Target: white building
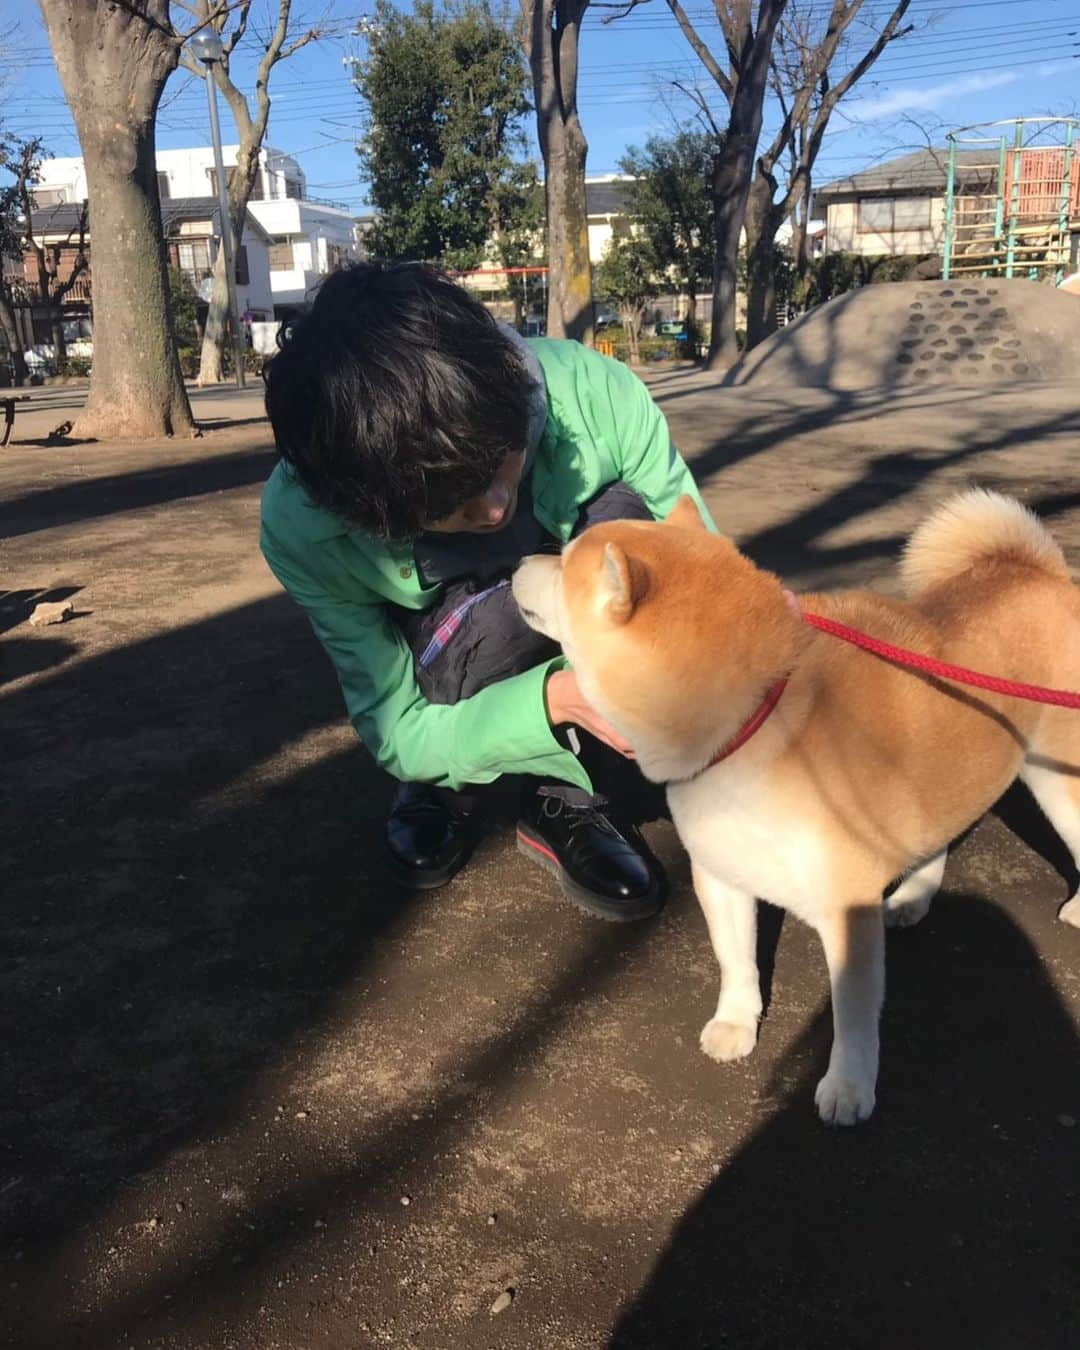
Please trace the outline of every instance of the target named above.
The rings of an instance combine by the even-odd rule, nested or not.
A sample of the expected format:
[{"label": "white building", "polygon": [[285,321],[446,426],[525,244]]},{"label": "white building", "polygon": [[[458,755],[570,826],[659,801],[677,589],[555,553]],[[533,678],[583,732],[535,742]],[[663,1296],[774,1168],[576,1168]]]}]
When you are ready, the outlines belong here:
[{"label": "white building", "polygon": [[633,223],[629,203],[629,186],[633,179],[626,175],[600,175],[587,177],[585,181],[590,261],[594,267],[602,261],[609,243],[616,237],[623,238],[633,233]]},{"label": "white building", "polygon": [[[352,215],[344,206],[306,196],[306,180],[297,159],[265,146],[260,153],[260,167],[249,203],[249,214],[269,237],[270,281],[275,317],[281,317],[281,310],[302,303],[321,277],[359,256]],[[158,184],[164,212],[175,199],[216,197],[217,187],[211,146],[157,151]],[[39,208],[63,202],[81,202],[87,195],[85,170],[80,157],[45,160],[35,198]],[[223,147],[223,161],[227,170],[236,163],[237,145]]]},{"label": "white building", "polygon": [[[53,200],[33,212],[31,223],[32,236],[52,254],[58,281],[70,283],[60,302],[64,324],[86,337],[90,334],[94,245],[93,221],[82,222],[82,202]],[[162,203],[162,227],[169,265],[187,276],[197,300],[197,311],[202,319],[210,297],[213,266],[221,236],[220,211],[216,197],[173,198]],[[270,238],[248,211],[236,258],[237,297],[240,311],[254,321],[271,318],[274,308],[269,260]],[[50,343],[52,306],[45,304],[38,285],[36,263],[29,251],[21,258],[5,259],[5,279],[18,298],[16,311],[25,328],[26,345]],[[81,276],[73,271],[79,264],[80,238],[91,265]]]}]

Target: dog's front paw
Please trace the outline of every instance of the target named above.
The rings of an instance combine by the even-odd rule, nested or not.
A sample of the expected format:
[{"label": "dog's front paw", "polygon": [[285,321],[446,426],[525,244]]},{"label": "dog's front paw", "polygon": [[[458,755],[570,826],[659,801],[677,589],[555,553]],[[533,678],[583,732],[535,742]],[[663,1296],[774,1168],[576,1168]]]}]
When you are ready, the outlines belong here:
[{"label": "dog's front paw", "polygon": [[872,1078],[840,1073],[830,1068],[816,1088],[815,1100],[821,1120],[827,1125],[850,1126],[867,1120],[875,1109],[875,1084]]},{"label": "dog's front paw", "polygon": [[1075,927],[1080,928],[1080,891],[1062,906],[1058,914],[1060,920]]},{"label": "dog's front paw", "polygon": [[757,1034],[756,1023],[748,1025],[724,1021],[714,1017],[703,1028],[700,1040],[701,1047],[705,1054],[718,1061],[725,1062],[744,1057],[750,1054],[755,1047]]}]

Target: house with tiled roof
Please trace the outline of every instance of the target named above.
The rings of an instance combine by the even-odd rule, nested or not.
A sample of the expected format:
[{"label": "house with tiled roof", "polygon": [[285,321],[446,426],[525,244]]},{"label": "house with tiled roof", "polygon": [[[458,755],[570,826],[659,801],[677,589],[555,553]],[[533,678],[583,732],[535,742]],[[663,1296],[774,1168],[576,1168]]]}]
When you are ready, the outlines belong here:
[{"label": "house with tiled roof", "polygon": [[[856,174],[832,180],[814,192],[814,214],[825,221],[824,251],[871,255],[892,254],[928,254],[940,251],[944,238],[948,151],[943,148],[927,148],[872,166]],[[977,194],[993,190],[995,173],[987,167],[987,154],[977,151],[956,152],[957,189]]]}]

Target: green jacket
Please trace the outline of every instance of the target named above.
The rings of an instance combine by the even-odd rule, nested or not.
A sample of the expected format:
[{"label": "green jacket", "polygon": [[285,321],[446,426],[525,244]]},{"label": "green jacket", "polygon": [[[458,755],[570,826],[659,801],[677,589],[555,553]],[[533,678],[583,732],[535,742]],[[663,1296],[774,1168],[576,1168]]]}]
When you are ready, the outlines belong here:
[{"label": "green jacket", "polygon": [[[415,680],[412,653],[386,609],[387,602],[419,610],[435,602],[442,587],[420,585],[411,546],[380,543],[311,504],[287,465],[281,462],[268,480],[262,499],[261,549],[274,574],[304,610],[337,670],[350,720],[378,763],[401,781],[422,781],[450,787],[489,782],[504,773],[522,773],[592,787],[582,765],[555,739],[545,710],[544,685],[549,672],[564,663],[562,657],[492,685],[454,705],[432,705],[424,699]],[[571,341],[540,339],[530,343],[544,372],[549,414],[530,477],[534,514],[553,537],[569,540],[581,506],[605,486],[622,479],[641,495],[656,518],[664,518],[682,493],[691,494],[709,519],[686,466],[671,444],[665,420],[641,382],[625,366]]]}]

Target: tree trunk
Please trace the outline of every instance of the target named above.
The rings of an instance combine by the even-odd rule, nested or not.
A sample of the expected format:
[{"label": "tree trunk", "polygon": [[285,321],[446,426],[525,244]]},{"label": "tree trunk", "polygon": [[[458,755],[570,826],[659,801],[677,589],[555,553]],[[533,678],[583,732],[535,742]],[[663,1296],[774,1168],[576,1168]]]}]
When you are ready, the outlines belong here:
[{"label": "tree trunk", "polygon": [[57,307],[52,307],[49,314],[51,336],[57,370],[67,361],[67,351],[63,328],[62,311]]},{"label": "tree trunk", "polygon": [[756,136],[751,139],[745,132],[737,135],[732,128],[715,158],[712,181],[712,191],[715,205],[712,329],[707,365],[710,370],[726,370],[738,360],[739,350],[736,335],[737,268],[740,239],[744,221]]},{"label": "tree trunk", "polygon": [[686,319],[687,343],[687,355],[696,362],[699,360],[699,346],[701,339],[701,331],[697,314],[697,300],[698,294],[695,281],[691,279],[687,293],[688,306]]},{"label": "tree trunk", "polygon": [[[200,386],[222,381],[230,311],[224,243],[220,240],[213,272],[212,288],[201,349],[198,382]],[[259,138],[254,146],[241,144],[237,154],[237,163],[230,178],[228,191],[230,220],[228,226],[232,231],[232,255],[234,259],[238,256],[249,198],[259,169],[259,156],[265,123],[258,123],[254,132]]]},{"label": "tree trunk", "polygon": [[633,365],[640,364],[640,333],[642,317],[639,313],[628,314],[624,313],[621,317],[628,346],[628,354],[629,362]]},{"label": "tree trunk", "polygon": [[545,195],[547,214],[547,253],[549,261],[547,336],[572,338],[591,345],[593,341],[593,309],[585,185],[586,141],[575,118],[570,124],[557,123],[551,130],[545,178]]},{"label": "tree trunk", "polygon": [[750,192],[745,218],[747,249],[747,332],[746,347],[749,351],[777,328],[775,308],[776,294],[775,280],[776,264],[775,235],[780,222],[772,208],[772,201],[775,184],[758,169]]},{"label": "tree trunk", "polygon": [[28,369],[26,363],[16,317],[8,296],[0,290],[0,329],[3,333],[10,354],[13,384],[17,387],[23,386],[28,376]]},{"label": "tree trunk", "polygon": [[130,0],[126,5],[98,4],[96,0],[40,0],[60,78],[78,133],[87,173],[93,257],[94,360],[88,401],[73,430],[78,437],[138,439],[193,432],[194,426],[173,337],[165,254],[162,239],[155,159],[155,116],[165,81],[178,62],[178,45],[168,19],[168,0]]},{"label": "tree trunk", "polygon": [[791,216],[792,226],[792,234],[791,245],[796,274],[800,282],[805,281],[809,268],[808,210],[810,198],[808,191],[803,194],[801,203],[797,201]]},{"label": "tree trunk", "polygon": [[766,232],[761,235],[754,255],[749,259],[748,302],[746,349],[750,350],[777,330],[775,272],[776,258],[774,238]]},{"label": "tree trunk", "polygon": [[731,95],[729,124],[714,159],[711,187],[715,206],[715,240],[711,342],[707,362],[710,370],[725,370],[739,358],[735,329],[738,251],[763,118],[763,107],[775,31],[785,0],[762,1],[758,8],[758,29],[752,40],[746,35],[749,47],[741,59],[742,68]]},{"label": "tree trunk", "polygon": [[197,383],[200,387],[221,382],[224,377],[224,354],[227,336],[227,318],[229,311],[229,302],[225,263],[225,251],[219,242],[213,273],[211,294],[203,334]]},{"label": "tree trunk", "polygon": [[589,0],[521,0],[524,23],[524,39],[533,82],[539,142],[544,162],[548,270],[547,336],[573,338],[591,345],[593,341],[593,312],[585,182],[587,144],[577,112],[577,69],[580,26]]}]

